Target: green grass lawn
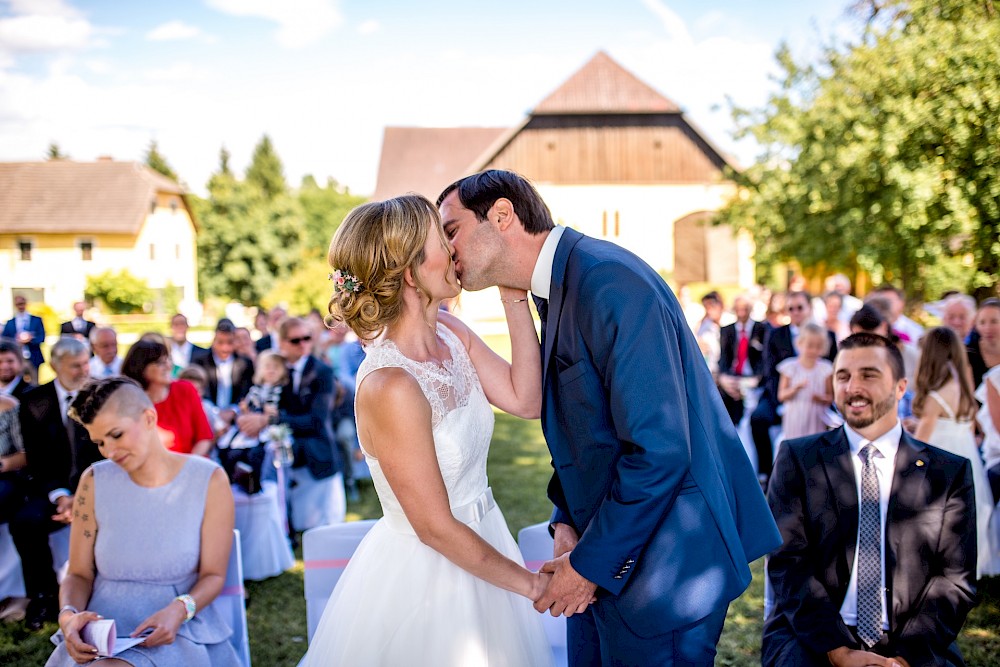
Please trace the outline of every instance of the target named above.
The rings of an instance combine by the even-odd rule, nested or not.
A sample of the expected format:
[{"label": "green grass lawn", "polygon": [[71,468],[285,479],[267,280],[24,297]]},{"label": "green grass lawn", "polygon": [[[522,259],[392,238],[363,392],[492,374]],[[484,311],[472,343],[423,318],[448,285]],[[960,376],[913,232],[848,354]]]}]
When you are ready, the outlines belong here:
[{"label": "green grass lawn", "polygon": [[[527,422],[499,413],[489,463],[489,476],[497,499],[514,534],[522,527],[547,519],[550,507],[545,498],[545,487],[550,473],[549,458],[537,422]],[[250,597],[248,613],[252,659],[257,667],[294,667],[306,651],[306,624],[301,553],[295,568],[279,577],[264,582],[247,584]],[[762,564],[753,564],[754,580],[748,590],[731,605],[720,644],[717,665],[748,667],[758,665],[763,601]],[[988,581],[983,587],[983,601],[972,613],[959,641],[969,666],[1000,665],[1000,583],[999,578]],[[26,632],[19,624],[0,624],[0,665],[15,667],[32,667],[43,664],[51,648],[47,637],[57,629],[54,624],[37,633]],[[375,518],[382,514],[371,484],[364,484],[359,502],[349,505],[349,519]]]}]

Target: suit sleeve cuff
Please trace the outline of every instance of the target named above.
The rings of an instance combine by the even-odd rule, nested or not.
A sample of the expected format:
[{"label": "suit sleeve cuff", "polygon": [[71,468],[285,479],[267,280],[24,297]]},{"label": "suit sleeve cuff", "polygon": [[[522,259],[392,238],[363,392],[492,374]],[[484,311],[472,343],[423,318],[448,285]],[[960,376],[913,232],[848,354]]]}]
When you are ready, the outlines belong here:
[{"label": "suit sleeve cuff", "polygon": [[70,496],[72,495],[68,489],[64,488],[58,488],[48,493],[48,499],[54,506],[60,498]]}]

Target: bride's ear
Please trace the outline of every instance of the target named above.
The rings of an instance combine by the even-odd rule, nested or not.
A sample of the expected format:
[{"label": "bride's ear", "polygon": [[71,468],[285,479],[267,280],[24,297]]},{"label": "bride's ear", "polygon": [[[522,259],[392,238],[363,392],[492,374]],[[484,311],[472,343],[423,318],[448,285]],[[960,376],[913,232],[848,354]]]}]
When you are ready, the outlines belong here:
[{"label": "bride's ear", "polygon": [[412,287],[416,287],[416,285],[411,268],[409,267],[404,269],[403,277],[403,281],[405,285]]}]

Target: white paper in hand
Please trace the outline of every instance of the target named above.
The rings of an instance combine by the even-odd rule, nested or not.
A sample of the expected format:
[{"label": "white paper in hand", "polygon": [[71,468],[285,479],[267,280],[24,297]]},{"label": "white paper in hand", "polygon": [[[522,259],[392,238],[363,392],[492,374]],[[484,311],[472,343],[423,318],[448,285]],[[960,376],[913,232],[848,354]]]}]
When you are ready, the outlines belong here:
[{"label": "white paper in hand", "polygon": [[90,622],[80,631],[81,638],[84,642],[93,646],[97,649],[98,657],[112,657],[143,642],[149,631],[141,636],[136,638],[116,636],[116,628],[114,619],[102,619]]}]

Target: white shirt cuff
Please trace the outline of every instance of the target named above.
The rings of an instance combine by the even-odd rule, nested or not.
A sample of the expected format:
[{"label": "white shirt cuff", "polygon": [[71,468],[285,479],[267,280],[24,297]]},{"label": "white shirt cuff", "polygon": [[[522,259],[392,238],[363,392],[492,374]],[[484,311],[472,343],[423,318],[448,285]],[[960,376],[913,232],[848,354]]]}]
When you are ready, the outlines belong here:
[{"label": "white shirt cuff", "polygon": [[59,488],[52,491],[48,494],[48,498],[51,504],[55,505],[60,498],[70,496],[72,495],[68,489],[64,488]]}]

